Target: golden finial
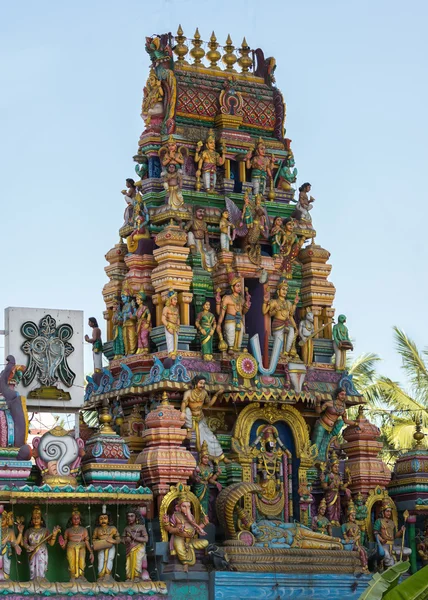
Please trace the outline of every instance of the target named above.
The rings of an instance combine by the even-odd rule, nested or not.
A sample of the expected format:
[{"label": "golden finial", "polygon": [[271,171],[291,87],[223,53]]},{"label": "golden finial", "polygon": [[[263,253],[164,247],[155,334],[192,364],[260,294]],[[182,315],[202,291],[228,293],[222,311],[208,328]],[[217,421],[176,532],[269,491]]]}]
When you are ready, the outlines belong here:
[{"label": "golden finial", "polygon": [[190,50],[190,54],[194,59],[194,65],[199,67],[203,67],[201,60],[205,55],[205,50],[201,47],[203,42],[200,38],[199,32],[197,27],[194,35],[194,39],[192,41],[194,47]]},{"label": "golden finial", "polygon": [[184,56],[186,56],[188,49],[184,42],[188,39],[183,35],[183,31],[180,24],[175,37],[177,43],[174,49],[174,53],[178,56],[177,60],[177,64],[180,65],[187,64],[187,61],[184,60]]},{"label": "golden finial", "polygon": [[226,72],[235,72],[235,69],[233,67],[237,60],[237,57],[233,53],[235,48],[232,44],[231,38],[229,33],[226,41],[226,45],[224,47],[225,53],[222,58],[223,61],[226,66]]},{"label": "golden finial", "polygon": [[221,69],[217,64],[221,57],[221,53],[217,49],[219,45],[216,37],[214,31],[213,31],[208,44],[210,50],[206,53],[206,57],[210,62],[209,68],[214,69]]},{"label": "golden finial", "polygon": [[161,405],[165,406],[169,406],[168,394],[165,390],[162,395],[161,404]]},{"label": "golden finial", "polygon": [[421,419],[419,415],[418,414],[415,418],[415,431],[413,435],[413,437],[416,443],[415,445],[415,449],[423,449],[423,446],[422,441],[424,440],[425,436],[425,435],[422,430],[422,426]]},{"label": "golden finial", "polygon": [[104,400],[101,408],[99,413],[100,431],[101,434],[110,435],[115,433],[111,426],[112,416],[110,413],[108,401]]},{"label": "golden finial", "polygon": [[242,42],[242,46],[239,50],[241,57],[239,58],[238,63],[242,70],[242,73],[247,73],[251,67],[253,63],[252,59],[248,56],[251,50],[246,41],[245,36]]}]

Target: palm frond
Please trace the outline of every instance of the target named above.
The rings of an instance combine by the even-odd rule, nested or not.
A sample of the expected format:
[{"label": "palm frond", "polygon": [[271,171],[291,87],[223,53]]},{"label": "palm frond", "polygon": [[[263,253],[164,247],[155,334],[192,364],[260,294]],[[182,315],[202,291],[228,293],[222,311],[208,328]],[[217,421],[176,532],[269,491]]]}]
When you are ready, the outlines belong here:
[{"label": "palm frond", "polygon": [[399,383],[395,382],[388,378],[384,377],[380,377],[376,384],[376,390],[377,400],[375,398],[375,402],[381,400],[387,405],[389,409],[394,409],[400,416],[404,416],[407,418],[411,418],[416,414],[422,417],[423,425],[428,427],[428,412],[423,404],[406,393],[401,387]]},{"label": "palm frond", "polygon": [[353,381],[356,387],[360,392],[364,392],[364,389],[373,382],[376,376],[376,368],[377,364],[381,359],[376,353],[367,353],[359,356],[354,359],[351,357],[347,365],[349,374],[353,376]]},{"label": "palm frond", "polygon": [[[413,448],[415,443],[413,436],[415,429],[415,424],[413,420],[396,417],[392,426],[383,429],[388,441],[394,448],[405,452]],[[426,436],[428,433],[428,428],[424,428],[423,431]],[[426,446],[427,436],[422,443]]]},{"label": "palm frond", "polygon": [[396,349],[402,358],[402,367],[411,385],[415,395],[423,399],[425,406],[428,406],[428,367],[424,360],[415,343],[401,330],[397,327],[393,326]]}]

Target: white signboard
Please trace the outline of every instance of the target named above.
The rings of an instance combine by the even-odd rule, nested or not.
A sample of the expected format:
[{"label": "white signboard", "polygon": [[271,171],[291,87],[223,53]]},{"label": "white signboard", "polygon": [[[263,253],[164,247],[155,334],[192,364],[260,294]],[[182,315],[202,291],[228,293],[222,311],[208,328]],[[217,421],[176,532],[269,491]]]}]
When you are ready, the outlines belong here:
[{"label": "white signboard", "polygon": [[82,406],[84,394],[83,345],[83,311],[10,307],[5,310],[5,356],[14,355],[17,364],[24,365],[26,369],[17,390],[21,395],[27,397],[27,408],[38,411],[69,412]]}]

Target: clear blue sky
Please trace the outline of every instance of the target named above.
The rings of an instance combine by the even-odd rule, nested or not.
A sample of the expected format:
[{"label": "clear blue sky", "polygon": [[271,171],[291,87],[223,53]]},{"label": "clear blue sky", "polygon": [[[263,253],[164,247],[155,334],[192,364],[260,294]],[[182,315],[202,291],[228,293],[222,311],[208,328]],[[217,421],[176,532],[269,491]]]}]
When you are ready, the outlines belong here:
[{"label": "clear blue sky", "polygon": [[13,1],[0,4],[0,132],[0,186],[3,283],[0,288],[0,309],[9,305],[81,309],[103,322],[102,287],[106,282],[104,254],[117,242],[125,204],[120,193],[126,177],[133,177],[133,159],[143,124],[139,115],[143,88],[148,72],[148,56],[143,48],[145,35],[173,31],[181,22],[186,36],[192,37],[197,25],[204,41],[214,28],[220,43],[230,34],[237,47],[245,34],[250,47],[259,47],[277,59],[276,78],[287,104],[287,134],[292,140],[300,181],[311,181],[316,202],[313,212],[318,242],[331,252],[332,280],[338,289],[335,304],[338,313],[345,313],[357,353],[373,351],[383,356],[382,372],[395,379],[401,376],[392,341],[392,325],[399,325],[422,347],[427,342],[427,254],[426,231],[428,216],[424,177],[428,162],[427,98],[428,94],[426,25],[428,18],[428,4],[425,0],[289,1],[218,0],[213,3],[190,0],[58,1]]}]

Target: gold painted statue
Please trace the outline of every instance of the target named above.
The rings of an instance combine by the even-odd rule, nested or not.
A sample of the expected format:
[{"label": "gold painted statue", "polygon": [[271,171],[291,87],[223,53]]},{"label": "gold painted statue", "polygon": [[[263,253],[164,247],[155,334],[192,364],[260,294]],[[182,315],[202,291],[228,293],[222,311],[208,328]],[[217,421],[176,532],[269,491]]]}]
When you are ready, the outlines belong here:
[{"label": "gold painted statue", "polygon": [[[241,294],[242,286],[241,277],[234,277],[231,282],[231,293],[224,296],[220,299],[220,297],[216,297],[217,311],[219,315],[217,330],[220,340],[224,346],[223,333],[229,353],[239,352],[241,348],[244,330],[242,321],[244,316],[248,311],[250,307],[250,298],[247,293],[245,300]],[[219,349],[221,349],[222,344],[219,344]]]},{"label": "gold painted statue", "polygon": [[141,115],[147,125],[149,125],[153,116],[156,115],[162,116],[163,112],[163,101],[164,93],[161,82],[157,77],[154,69],[151,69],[144,90]]},{"label": "gold painted statue", "polygon": [[368,574],[368,558],[367,553],[361,542],[361,532],[356,520],[356,510],[353,501],[350,499],[347,510],[347,521],[342,526],[342,533],[345,543],[352,543],[354,550],[358,551],[363,572]]},{"label": "gold painted statue", "polygon": [[74,507],[66,529],[64,534],[64,538],[60,537],[59,542],[61,547],[66,550],[70,576],[71,581],[79,579],[84,579],[84,572],[86,565],[86,549],[89,552],[91,564],[95,561],[93,551],[90,545],[88,530],[82,524],[80,511]]},{"label": "gold painted statue", "polygon": [[319,505],[317,515],[312,518],[312,530],[316,532],[331,536],[332,534],[332,526],[329,520],[326,516],[326,501],[323,497]]},{"label": "gold painted statue", "polygon": [[189,566],[193,566],[196,562],[196,557],[195,550],[204,550],[208,545],[208,540],[198,539],[198,535],[203,536],[207,535],[204,528],[209,522],[208,517],[204,515],[201,525],[197,523],[192,513],[192,506],[188,493],[182,492],[179,496],[174,512],[170,517],[166,512],[163,517],[163,528],[172,535],[171,542],[175,553],[184,566],[184,570],[188,571]]},{"label": "gold painted statue", "polygon": [[149,574],[147,568],[147,564],[146,545],[148,541],[148,535],[145,526],[141,523],[140,510],[130,507],[126,512],[127,525],[124,530],[122,535],[122,539],[125,545],[126,551],[126,575],[127,581],[145,581],[150,580]]},{"label": "gold painted statue", "polygon": [[248,152],[246,156],[246,167],[251,170],[251,180],[253,188],[253,193],[256,197],[259,193],[263,195],[265,193],[267,177],[272,178],[272,171],[275,164],[275,160],[273,155],[269,157],[266,156],[266,145],[260,137],[255,147]]},{"label": "gold painted statue", "polygon": [[225,154],[226,150],[224,142],[222,146],[222,154],[220,155],[215,149],[215,138],[213,130],[211,128],[205,144],[205,149],[201,152],[203,144],[202,140],[198,142],[195,155],[195,162],[197,166],[196,176],[197,180],[197,189],[199,189],[201,175],[204,187],[207,192],[215,192],[215,188],[217,179],[217,166],[222,166],[225,162]]},{"label": "gold painted statue", "polygon": [[116,546],[120,543],[121,539],[116,527],[113,524],[110,515],[104,511],[98,517],[96,526],[93,533],[93,549],[98,552],[98,580],[107,580],[111,581],[113,579],[112,575],[113,564],[116,553]]},{"label": "gold painted statue", "polygon": [[1,515],[1,552],[2,564],[0,568],[0,581],[7,580],[10,578],[12,547],[18,556],[21,555],[22,550],[20,546],[22,542],[22,536],[24,529],[23,517],[18,517],[18,536],[16,537],[14,529],[14,516],[13,511],[4,511]]},{"label": "gold painted statue", "polygon": [[297,291],[293,303],[287,300],[288,284],[285,280],[278,283],[276,294],[277,298],[271,299],[268,291],[265,293],[262,308],[262,313],[272,318],[272,331],[274,338],[280,338],[283,342],[282,355],[286,357],[296,357],[297,353],[294,344],[297,332],[297,327],[294,319],[294,315],[299,298]]},{"label": "gold painted statue", "polygon": [[178,337],[180,326],[180,317],[178,303],[178,298],[177,293],[173,290],[169,290],[166,302],[162,312],[162,323],[165,329],[165,336],[168,353],[168,356],[173,359],[176,357],[178,348]]}]

